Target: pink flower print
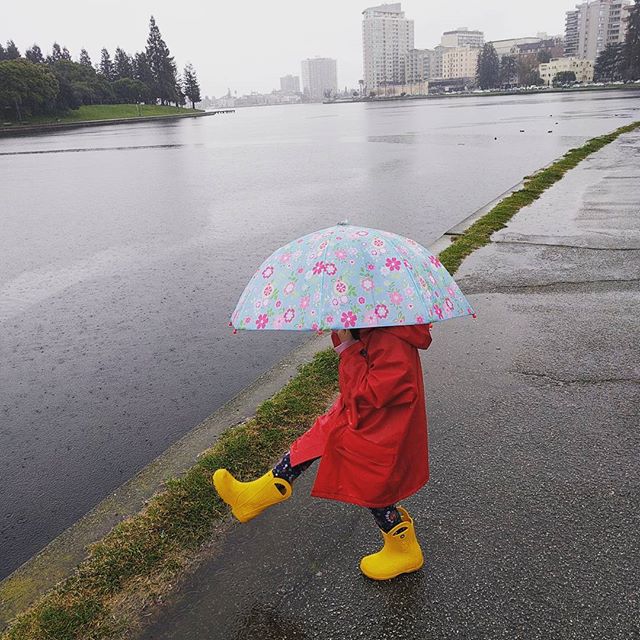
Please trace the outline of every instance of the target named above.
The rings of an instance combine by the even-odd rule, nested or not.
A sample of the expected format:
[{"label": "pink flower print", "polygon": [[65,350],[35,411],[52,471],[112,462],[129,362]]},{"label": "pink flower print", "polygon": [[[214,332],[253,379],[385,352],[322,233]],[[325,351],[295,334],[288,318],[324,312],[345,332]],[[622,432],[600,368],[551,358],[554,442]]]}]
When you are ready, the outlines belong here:
[{"label": "pink flower print", "polygon": [[341,320],[345,328],[354,327],[356,323],[357,319],[356,315],[350,311],[342,313]]},{"label": "pink flower print", "polygon": [[445,298],[444,304],[448,311],[453,311],[454,307],[454,305],[450,299],[449,298]]},{"label": "pink flower print", "polygon": [[251,317],[247,316],[245,319],[245,324],[249,324],[251,321]]},{"label": "pink flower print", "polygon": [[431,263],[437,268],[441,268],[442,266],[441,262],[440,261],[437,256],[432,255],[429,259],[430,259]]},{"label": "pink flower print", "polygon": [[313,274],[315,275],[319,275],[323,273],[325,269],[325,267],[324,262],[320,261],[318,262],[317,262],[313,268]]},{"label": "pink flower print", "polygon": [[326,317],[326,321],[328,324],[332,324],[334,321],[334,317],[331,315],[327,315]]},{"label": "pink flower print", "polygon": [[295,315],[295,310],[292,308],[288,308],[284,315],[285,322],[289,323],[294,319]]},{"label": "pink flower print", "polygon": [[377,247],[381,247],[385,245],[384,241],[380,238],[375,238],[373,241],[373,245]]},{"label": "pink flower print", "polygon": [[312,330],[314,331],[318,331],[319,327],[318,323],[316,323],[314,322],[311,327]]},{"label": "pink flower print", "polygon": [[412,310],[414,307],[414,305],[410,303],[407,306],[409,310]]},{"label": "pink flower print", "polygon": [[347,304],[348,302],[348,297],[346,296],[341,296],[340,299],[339,299],[342,304]]},{"label": "pink flower print", "polygon": [[279,258],[279,259],[282,264],[286,264],[290,262],[292,255],[291,253],[283,253]]},{"label": "pink flower print", "polygon": [[257,309],[261,308],[262,304],[261,305],[261,301],[257,301],[255,304],[255,306]]},{"label": "pink flower print", "polygon": [[398,249],[401,254],[405,256],[408,255],[408,251],[402,246],[398,247]]},{"label": "pink flower print", "polygon": [[361,282],[361,286],[365,291],[369,291],[373,290],[374,286],[374,281],[370,278],[364,278]]},{"label": "pink flower print", "polygon": [[297,274],[302,274],[304,272],[304,268],[300,267],[301,268],[298,268],[297,272],[299,273]]},{"label": "pink flower print", "polygon": [[387,306],[383,304],[378,304],[375,308],[375,313],[378,318],[383,319],[387,318],[389,311]]},{"label": "pink flower print", "polygon": [[348,256],[346,252],[343,249],[339,249],[335,251],[335,255],[337,259],[341,260],[345,260]]},{"label": "pink flower print", "polygon": [[335,264],[333,263],[326,263],[325,266],[325,271],[327,275],[332,276],[336,274],[337,273],[337,269]]},{"label": "pink flower print", "polygon": [[432,284],[432,285],[436,285],[436,280],[432,274],[429,274],[429,279]]},{"label": "pink flower print", "polygon": [[365,304],[365,298],[361,296],[361,297],[358,298],[358,301],[360,305]]},{"label": "pink flower print", "polygon": [[419,283],[423,288],[427,288],[428,285],[427,284],[426,280],[421,276],[419,276],[418,281],[419,279]]},{"label": "pink flower print", "polygon": [[257,327],[257,329],[264,329],[267,325],[269,320],[267,314],[260,314],[255,321],[255,323]]},{"label": "pink flower print", "polygon": [[267,279],[271,277],[272,276],[274,272],[274,268],[271,266],[267,266],[262,272],[262,274],[263,278]]},{"label": "pink flower print", "polygon": [[454,290],[450,287],[448,287],[447,290],[450,296],[455,298],[456,296],[456,294]]},{"label": "pink flower print", "polygon": [[376,267],[372,264],[368,264],[367,268],[369,271],[373,271],[375,268]]},{"label": "pink flower print", "polygon": [[356,234],[357,236],[364,237],[368,235],[368,231],[360,230],[356,232]]},{"label": "pink flower print", "polygon": [[404,265],[407,269],[412,270],[413,270],[413,266],[412,265],[407,259],[403,260]]},{"label": "pink flower print", "polygon": [[284,288],[284,293],[288,295],[289,295],[294,291],[295,287],[295,283],[293,282],[289,282]]},{"label": "pink flower print", "polygon": [[405,290],[405,294],[410,297],[413,297],[415,292],[414,291],[411,287],[407,287]]},{"label": "pink flower print", "polygon": [[346,293],[348,288],[346,284],[343,281],[339,280],[334,284],[334,289],[336,293],[340,294],[344,294]]},{"label": "pink flower print", "polygon": [[309,306],[310,302],[310,296],[306,296],[302,297],[299,302],[300,308],[304,310],[305,309]]},{"label": "pink flower print", "polygon": [[395,271],[393,270],[399,271],[401,267],[401,263],[400,262],[397,258],[393,257],[394,258],[387,258],[386,262],[385,263],[386,267],[388,267],[390,271]]},{"label": "pink flower print", "polygon": [[282,304],[282,303],[279,299],[276,303],[276,308],[280,308]]},{"label": "pink flower print", "polygon": [[269,297],[272,293],[273,292],[273,288],[271,284],[268,284],[263,290],[263,296],[265,297]]},{"label": "pink flower print", "polygon": [[422,324],[424,323],[424,319],[423,316],[419,315],[420,316],[416,316],[416,321],[418,324]]},{"label": "pink flower print", "polygon": [[439,305],[438,304],[434,304],[433,307],[433,309],[438,318],[442,319],[443,317],[443,312]]},{"label": "pink flower print", "polygon": [[323,241],[319,246],[320,250],[324,250],[327,246],[328,243],[325,241]]},{"label": "pink flower print", "polygon": [[348,264],[355,265],[355,259],[354,261],[353,259],[348,262],[350,263]]},{"label": "pink flower print", "polygon": [[276,318],[274,325],[276,329],[282,329],[282,328],[284,324],[284,317],[281,315]]},{"label": "pink flower print", "polygon": [[390,295],[390,300],[394,305],[398,305],[402,303],[403,299],[402,295],[398,292],[393,291]]},{"label": "pink flower print", "polygon": [[365,322],[370,325],[373,325],[377,323],[377,318],[374,312],[375,311],[369,311],[365,316]]},{"label": "pink flower print", "polygon": [[338,305],[339,307],[339,300],[337,298],[333,298],[332,301],[333,306],[337,307]]}]

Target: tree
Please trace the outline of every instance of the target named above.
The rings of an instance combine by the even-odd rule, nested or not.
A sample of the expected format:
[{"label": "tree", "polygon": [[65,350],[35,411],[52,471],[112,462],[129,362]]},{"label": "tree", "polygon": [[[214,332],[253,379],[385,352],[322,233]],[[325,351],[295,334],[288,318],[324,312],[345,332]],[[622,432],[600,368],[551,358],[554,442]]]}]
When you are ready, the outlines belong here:
[{"label": "tree", "polygon": [[151,103],[155,101],[153,92],[154,80],[152,72],[147,60],[145,53],[136,53],[133,59],[133,67],[134,79],[138,80],[145,86],[145,90],[141,98],[144,103]]},{"label": "tree", "polygon": [[5,60],[14,60],[20,58],[21,56],[19,51],[13,40],[9,40],[6,47],[5,54]]},{"label": "tree", "polygon": [[535,54],[526,54],[518,56],[517,62],[518,66],[518,82],[520,86],[537,86],[543,83],[538,72],[539,65],[538,56]]},{"label": "tree", "polygon": [[54,75],[47,66],[33,63],[25,59],[14,59],[0,62],[0,113],[8,115],[21,121],[24,117],[32,114],[43,113],[51,110],[59,88],[58,83]]},{"label": "tree", "polygon": [[537,55],[537,59],[539,63],[546,63],[550,62],[552,55],[551,57],[551,52],[547,50],[540,50]]},{"label": "tree", "polygon": [[130,78],[122,78],[112,83],[113,90],[118,103],[130,103],[134,104],[142,101],[148,89],[141,81]]},{"label": "tree", "polygon": [[43,54],[41,48],[37,44],[33,44],[25,53],[25,58],[33,63],[40,64],[45,62]]},{"label": "tree", "polygon": [[51,64],[63,59],[64,57],[62,49],[58,43],[54,42],[52,46],[52,52],[47,58],[47,63]]},{"label": "tree", "polygon": [[511,87],[518,84],[518,64],[515,56],[509,55],[504,55],[500,64],[500,81],[503,87]]},{"label": "tree", "polygon": [[500,61],[494,46],[490,43],[486,43],[483,47],[478,58],[477,75],[477,81],[481,89],[490,89],[497,88],[500,83]]},{"label": "tree", "polygon": [[184,87],[184,93],[186,97],[191,103],[193,109],[195,109],[195,104],[201,100],[200,89],[195,70],[190,63],[185,66],[183,75]]},{"label": "tree", "polygon": [[556,87],[572,84],[576,82],[577,78],[575,72],[571,71],[562,71],[557,73],[554,77],[552,81],[553,86]]},{"label": "tree", "polygon": [[66,47],[63,47],[62,52],[62,58],[63,60],[72,61],[72,59],[71,55],[69,51]]},{"label": "tree", "polygon": [[146,54],[147,61],[151,70],[154,82],[152,89],[154,96],[160,100],[161,104],[165,104],[176,101],[177,97],[177,76],[175,63],[166,44],[162,38],[160,31],[153,16],[150,17],[150,29],[147,41]]},{"label": "tree", "polygon": [[66,60],[60,60],[50,66],[59,84],[59,91],[56,101],[56,107],[58,111],[63,112],[67,110],[77,108],[83,104],[94,104],[115,102],[114,92],[109,82],[92,67],[79,63]]},{"label": "tree", "polygon": [[101,59],[99,65],[99,72],[106,80],[111,81],[113,78],[113,64],[109,53],[107,49],[103,48],[101,51]]},{"label": "tree", "polygon": [[3,45],[0,42],[0,61],[4,61],[6,58],[6,51]]},{"label": "tree", "polygon": [[621,43],[607,45],[605,49],[599,54],[594,67],[594,80],[598,82],[613,82],[621,80],[624,76],[625,70],[625,45]]},{"label": "tree", "polygon": [[635,0],[635,4],[629,9],[628,24],[624,47],[624,59],[625,75],[627,79],[634,80],[640,79],[640,0]]},{"label": "tree", "polygon": [[93,68],[92,62],[89,54],[86,49],[82,48],[80,53],[79,62],[81,64],[85,66],[91,67]]},{"label": "tree", "polygon": [[127,78],[133,78],[133,67],[131,58],[128,55],[121,47],[117,47],[114,57],[113,74],[116,80]]}]

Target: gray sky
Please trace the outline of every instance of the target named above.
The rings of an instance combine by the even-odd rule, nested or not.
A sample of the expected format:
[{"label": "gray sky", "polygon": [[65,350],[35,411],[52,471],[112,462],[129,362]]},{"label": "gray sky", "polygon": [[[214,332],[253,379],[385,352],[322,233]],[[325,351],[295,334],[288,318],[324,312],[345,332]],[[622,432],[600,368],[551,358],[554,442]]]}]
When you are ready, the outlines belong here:
[{"label": "gray sky", "polygon": [[[220,96],[229,87],[240,94],[253,90],[266,91],[279,87],[279,76],[289,74],[300,75],[300,60],[318,55],[338,59],[338,85],[354,87],[362,76],[361,11],[371,4],[357,0],[276,0],[268,3],[263,0],[181,0],[48,0],[0,1],[0,42],[13,38],[22,52],[35,41],[48,53],[54,40],[68,47],[75,60],[81,47],[87,48],[95,64],[104,45],[112,54],[117,45],[132,53],[145,47],[149,17],[152,13],[181,71],[187,61],[193,62],[198,74],[203,94]],[[574,7],[576,0],[447,0],[440,2],[425,0],[403,0],[402,5],[407,17],[415,20],[415,43],[418,48],[431,47],[438,43],[442,32],[461,26],[483,30],[487,40],[534,35],[539,31],[555,34],[563,34],[565,11]]]}]

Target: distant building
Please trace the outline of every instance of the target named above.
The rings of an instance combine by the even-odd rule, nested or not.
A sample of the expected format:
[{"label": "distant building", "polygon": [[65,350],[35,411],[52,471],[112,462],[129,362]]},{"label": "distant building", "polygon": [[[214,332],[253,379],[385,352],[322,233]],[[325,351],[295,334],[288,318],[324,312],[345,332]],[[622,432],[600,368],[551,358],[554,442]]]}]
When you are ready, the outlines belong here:
[{"label": "distant building", "polygon": [[458,48],[461,47],[482,47],[484,44],[484,34],[482,31],[470,30],[466,27],[461,27],[455,30],[444,32],[441,39],[441,46],[446,47]]},{"label": "distant building", "polygon": [[282,92],[291,94],[300,93],[300,80],[299,76],[289,75],[280,78],[280,87]]},{"label": "distant building", "polygon": [[414,49],[414,24],[413,20],[406,19],[400,3],[384,4],[363,10],[362,32],[363,38],[363,77],[366,92],[376,91],[379,87],[391,84],[403,84],[406,64],[405,57],[409,50]]},{"label": "distant building", "polygon": [[491,41],[490,44],[492,44],[497,53],[501,58],[506,55],[511,55],[516,53],[516,47],[524,45],[537,44],[542,40],[537,37],[524,37],[520,38],[507,39]]},{"label": "distant building", "polygon": [[564,51],[565,47],[564,38],[560,36],[549,37],[544,34],[545,37],[535,43],[519,44],[514,47],[513,54],[522,56],[531,55],[536,55],[542,51],[547,51],[552,58],[560,58],[564,56]]},{"label": "distant building", "polygon": [[448,80],[460,78],[474,80],[476,76],[479,55],[481,50],[477,47],[467,46],[452,48],[446,48],[443,53],[442,60],[442,79]]},{"label": "distant building", "polygon": [[404,73],[405,83],[410,85],[427,81],[431,78],[431,68],[434,55],[434,51],[429,49],[411,49],[404,57],[405,65],[405,69]]},{"label": "distant building", "polygon": [[309,59],[303,60],[301,64],[302,68],[302,75],[303,91],[308,100],[315,101],[322,101],[328,92],[334,94],[338,91],[337,72],[337,63],[335,59],[317,57]]},{"label": "distant building", "polygon": [[566,13],[565,34],[565,56],[593,60],[610,44],[624,43],[627,25],[625,18],[632,0],[594,0],[576,5],[576,9]]},{"label": "distant building", "polygon": [[588,83],[593,81],[594,75],[594,64],[592,60],[573,57],[567,57],[563,58],[553,59],[548,63],[543,63],[539,65],[539,73],[541,78],[548,86],[552,84],[555,77],[558,73],[565,72],[574,72],[576,76],[576,81],[582,83]]}]

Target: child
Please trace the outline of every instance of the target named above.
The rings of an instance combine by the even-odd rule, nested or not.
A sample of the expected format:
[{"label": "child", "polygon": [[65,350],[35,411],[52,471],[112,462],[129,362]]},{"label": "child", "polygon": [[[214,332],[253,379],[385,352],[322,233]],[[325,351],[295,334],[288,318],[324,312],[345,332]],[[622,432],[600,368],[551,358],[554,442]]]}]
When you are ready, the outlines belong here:
[{"label": "child", "polygon": [[311,495],[351,503],[369,508],[382,532],[384,545],[381,551],[361,559],[360,570],[373,580],[384,580],[421,569],[424,558],[416,538],[413,521],[403,507],[396,507],[397,502],[415,493],[429,480],[426,412],[422,373],[418,349],[427,349],[431,342],[429,324],[332,332],[332,342],[340,357],[339,370],[340,395],[329,411],[317,419],[312,427],[292,444],[291,449],[273,469],[256,481],[240,483],[225,469],[218,469],[213,476],[214,485],[221,498],[231,506],[233,514],[242,522],[250,520],[266,508],[290,497],[294,480],[319,457],[320,463]]}]

